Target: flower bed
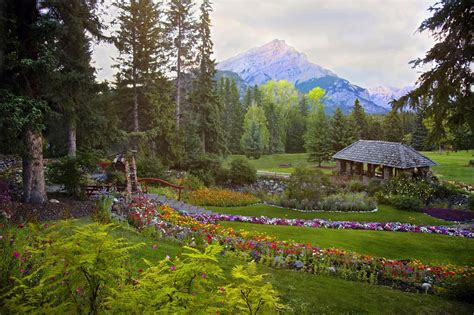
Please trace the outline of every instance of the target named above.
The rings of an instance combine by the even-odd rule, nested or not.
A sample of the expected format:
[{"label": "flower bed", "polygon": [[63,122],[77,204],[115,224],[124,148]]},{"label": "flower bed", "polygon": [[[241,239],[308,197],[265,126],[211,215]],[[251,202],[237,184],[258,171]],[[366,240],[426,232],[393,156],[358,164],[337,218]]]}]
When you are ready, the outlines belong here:
[{"label": "flower bed", "polygon": [[187,202],[194,205],[203,206],[220,206],[224,207],[233,206],[244,206],[254,204],[260,201],[257,197],[251,194],[232,191],[230,190],[210,188],[203,188],[190,192],[187,197]]},{"label": "flower bed", "polygon": [[474,232],[467,230],[443,226],[419,226],[407,223],[393,222],[382,223],[378,222],[367,222],[335,221],[319,219],[306,220],[302,219],[271,218],[263,216],[256,217],[252,216],[233,215],[221,214],[189,214],[188,216],[192,217],[201,222],[215,224],[219,221],[230,221],[251,223],[255,224],[276,225],[296,226],[318,228],[345,229],[365,230],[386,231],[425,233],[440,234],[470,238],[474,238]]},{"label": "flower bed", "polygon": [[306,244],[301,244],[294,242],[279,241],[265,235],[242,231],[238,232],[212,223],[201,222],[192,217],[182,215],[167,206],[161,206],[161,216],[154,221],[154,225],[164,236],[193,246],[200,241],[209,244],[218,243],[224,246],[226,254],[258,262],[276,268],[286,268],[318,274],[328,274],[345,279],[370,283],[388,285],[408,291],[437,292],[439,287],[449,288],[453,283],[460,280],[469,281],[474,275],[474,267],[458,267],[450,265],[444,265],[436,266],[423,264],[416,260],[411,261],[407,260],[399,261],[368,256],[337,249],[324,249]]},{"label": "flower bed", "polygon": [[470,211],[456,210],[451,209],[435,208],[428,208],[423,210],[424,212],[425,213],[433,217],[449,221],[454,221],[461,222],[474,220],[474,212]]}]

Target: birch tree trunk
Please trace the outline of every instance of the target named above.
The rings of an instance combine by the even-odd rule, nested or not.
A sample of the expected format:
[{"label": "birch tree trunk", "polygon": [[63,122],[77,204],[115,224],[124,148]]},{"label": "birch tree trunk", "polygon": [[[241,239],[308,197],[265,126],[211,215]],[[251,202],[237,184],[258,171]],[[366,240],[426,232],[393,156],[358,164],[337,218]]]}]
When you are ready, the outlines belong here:
[{"label": "birch tree trunk", "polygon": [[25,137],[25,141],[27,150],[26,156],[23,159],[23,180],[24,200],[26,203],[41,204],[47,201],[47,196],[45,186],[45,182],[43,164],[43,139],[41,133],[30,131],[32,130],[27,130]]},{"label": "birch tree trunk", "polygon": [[71,120],[68,125],[68,156],[73,157],[77,156],[76,155],[77,150],[76,135],[76,122],[72,120]]}]

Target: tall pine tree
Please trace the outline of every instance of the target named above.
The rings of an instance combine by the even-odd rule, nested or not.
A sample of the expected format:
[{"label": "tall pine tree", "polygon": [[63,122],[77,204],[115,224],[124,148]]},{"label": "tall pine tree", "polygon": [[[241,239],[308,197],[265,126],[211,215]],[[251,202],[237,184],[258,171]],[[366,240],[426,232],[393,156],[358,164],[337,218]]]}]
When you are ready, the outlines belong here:
[{"label": "tall pine tree", "polygon": [[368,127],[367,118],[364,109],[361,105],[358,99],[356,99],[354,105],[351,115],[354,125],[354,135],[356,139],[368,139]]},{"label": "tall pine tree", "polygon": [[330,134],[330,139],[331,147],[333,152],[337,152],[341,150],[347,146],[355,141],[351,130],[348,126],[348,119],[344,115],[340,108],[338,107],[335,113],[330,122],[330,128],[329,126]]},{"label": "tall pine tree", "polygon": [[307,125],[307,130],[304,136],[305,146],[306,150],[309,154],[309,161],[317,162],[320,167],[321,163],[330,159],[332,154],[329,131],[329,124],[324,112],[323,103],[314,106],[312,111],[309,115]]},{"label": "tall pine tree", "polygon": [[384,140],[392,142],[401,142],[403,137],[403,132],[401,123],[400,118],[398,114],[396,109],[392,109],[392,110],[385,118],[383,124],[383,128]]},{"label": "tall pine tree", "polygon": [[171,55],[175,60],[172,70],[176,72],[176,123],[178,130],[180,127],[180,121],[182,113],[182,106],[185,98],[184,83],[184,71],[194,65],[195,59],[194,57],[196,44],[196,22],[193,14],[194,1],[190,0],[170,0],[167,15],[167,31],[171,39],[172,46]]},{"label": "tall pine tree", "polygon": [[267,123],[264,112],[262,108],[255,105],[252,105],[247,112],[245,116],[244,123],[244,131],[242,135],[241,142],[241,146],[244,153],[249,157],[259,158],[267,149],[269,144],[269,133],[267,127]]}]

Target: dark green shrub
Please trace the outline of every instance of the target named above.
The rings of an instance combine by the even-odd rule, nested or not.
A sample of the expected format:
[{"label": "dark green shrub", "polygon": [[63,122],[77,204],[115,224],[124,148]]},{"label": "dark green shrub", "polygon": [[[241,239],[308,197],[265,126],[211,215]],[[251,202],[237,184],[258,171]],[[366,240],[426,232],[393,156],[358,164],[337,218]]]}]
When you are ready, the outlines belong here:
[{"label": "dark green shrub", "polygon": [[307,199],[314,202],[320,201],[322,197],[329,189],[330,185],[329,178],[319,170],[307,167],[297,167],[294,172],[290,177],[286,191],[288,199],[293,199],[300,200]]},{"label": "dark green shrub", "polygon": [[58,161],[48,165],[47,174],[48,181],[54,184],[63,185],[65,192],[72,196],[81,197],[84,195],[84,188],[87,183],[87,170],[89,166],[79,157],[64,157]]},{"label": "dark green shrub", "polygon": [[112,183],[116,185],[125,185],[126,180],[125,179],[125,173],[121,171],[115,170],[112,171],[108,173],[107,182]]},{"label": "dark green shrub", "polygon": [[367,194],[368,192],[369,196],[373,196],[382,189],[381,182],[378,180],[370,180],[368,184],[366,190],[367,188]]},{"label": "dark green shrub", "polygon": [[366,185],[365,185],[360,181],[355,180],[351,180],[348,184],[348,190],[351,192],[361,192],[366,190]]},{"label": "dark green shrub", "polygon": [[103,224],[107,224],[111,222],[112,220],[111,209],[113,204],[113,200],[114,200],[112,196],[103,195],[99,197],[99,198],[96,202],[96,207],[93,213],[92,214],[92,219],[97,222]]},{"label": "dark green shrub", "polygon": [[163,175],[166,169],[161,160],[158,156],[150,154],[139,154],[136,160],[137,168],[137,174],[139,178],[161,178]]},{"label": "dark green shrub", "polygon": [[415,197],[411,197],[402,195],[395,195],[390,197],[391,204],[398,208],[402,210],[413,211],[420,211],[423,205],[422,201],[419,199]]},{"label": "dark green shrub", "polygon": [[217,155],[211,154],[204,154],[197,157],[191,160],[186,161],[185,167],[189,172],[191,174],[198,177],[205,185],[210,186],[215,184],[217,176],[221,171],[222,167],[222,163],[220,159]]},{"label": "dark green shrub", "polygon": [[241,158],[235,158],[231,163],[230,172],[229,176],[233,183],[241,185],[244,184],[249,184],[254,183],[257,179],[257,172],[254,166],[247,159]]},{"label": "dark green shrub", "polygon": [[468,276],[464,278],[458,278],[455,282],[450,285],[448,290],[445,291],[448,297],[464,302],[474,304],[474,277]]},{"label": "dark green shrub", "polygon": [[468,197],[468,209],[472,211],[474,211],[474,193],[470,193]]},{"label": "dark green shrub", "polygon": [[390,196],[381,191],[377,191],[374,196],[379,204],[387,204],[385,205],[391,204],[391,201]]}]

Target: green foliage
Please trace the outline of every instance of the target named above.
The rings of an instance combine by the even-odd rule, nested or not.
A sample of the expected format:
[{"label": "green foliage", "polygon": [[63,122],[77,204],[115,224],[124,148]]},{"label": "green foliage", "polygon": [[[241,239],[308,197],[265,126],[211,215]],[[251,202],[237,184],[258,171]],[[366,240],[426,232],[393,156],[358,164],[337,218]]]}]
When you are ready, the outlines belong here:
[{"label": "green foliage", "polygon": [[367,118],[364,109],[360,104],[359,100],[357,99],[356,98],[354,105],[351,115],[351,118],[354,122],[354,135],[357,140],[362,139],[367,139],[369,138],[369,134]]},{"label": "green foliage", "polygon": [[159,156],[149,153],[151,154],[138,154],[136,161],[137,169],[137,173],[138,177],[143,178],[161,178],[163,175],[166,168],[163,164]]},{"label": "green foliage", "polygon": [[383,139],[387,141],[396,142],[401,142],[403,137],[403,132],[401,123],[400,118],[396,110],[393,110],[385,117],[383,125]]},{"label": "green foliage", "polygon": [[333,152],[337,152],[341,150],[356,140],[354,136],[353,131],[349,128],[350,124],[348,119],[344,115],[340,109],[341,108],[337,108],[335,113],[330,122],[330,127],[329,131],[330,135],[330,140]]},{"label": "green foliage", "polygon": [[203,154],[187,161],[185,167],[191,175],[198,177],[206,186],[210,186],[214,184],[222,166],[222,162],[219,156],[212,154]]},{"label": "green foliage", "polygon": [[368,184],[367,185],[366,189],[369,196],[373,196],[382,189],[381,184],[382,183],[378,180],[370,180]]},{"label": "green foliage", "polygon": [[97,201],[96,202],[96,207],[92,215],[92,219],[97,222],[103,224],[107,224],[111,223],[112,220],[111,211],[114,200],[113,196],[101,195]]},{"label": "green foliage", "polygon": [[389,198],[391,204],[400,209],[410,211],[421,211],[423,204],[421,200],[415,197],[408,196],[404,195],[394,195]]},{"label": "green foliage", "polygon": [[231,273],[236,282],[236,283],[225,287],[226,295],[226,303],[231,306],[230,310],[240,313],[253,314],[264,314],[277,312],[283,310],[284,305],[280,304],[277,292],[269,282],[265,283],[263,280],[264,275],[257,273],[256,263],[252,261],[247,264],[246,266],[240,265],[233,268]]},{"label": "green foliage", "polygon": [[100,225],[96,223],[80,226],[52,227],[46,235],[42,236],[35,245],[28,250],[38,262],[30,272],[14,280],[18,283],[8,294],[6,305],[11,311],[23,313],[41,309],[43,312],[54,313],[86,313],[95,314],[104,309],[105,299],[112,294],[118,285],[125,283],[127,276],[126,266],[130,256],[129,251],[144,246],[143,242],[131,246],[123,239],[117,239],[110,235],[112,225]]},{"label": "green foliage", "polygon": [[64,157],[48,166],[47,176],[50,182],[56,184],[64,186],[64,189],[69,195],[77,197],[83,197],[84,193],[84,186],[87,184],[88,174],[87,162],[78,157]]},{"label": "green foliage", "polygon": [[235,158],[231,163],[230,172],[229,176],[233,183],[241,185],[244,184],[249,184],[254,183],[257,179],[257,172],[255,168],[247,159],[241,158]]},{"label": "green foliage", "polygon": [[314,103],[312,112],[308,115],[307,130],[304,136],[306,150],[309,154],[309,161],[317,162],[320,167],[321,163],[330,159],[332,151],[330,141],[329,125],[324,112],[323,103]]},{"label": "green foliage", "polygon": [[267,149],[269,144],[269,132],[267,128],[267,121],[265,117],[265,114],[262,108],[255,105],[252,105],[247,112],[245,116],[244,123],[244,131],[242,137],[240,141],[242,150],[246,155],[248,157],[253,157],[258,159]]},{"label": "green foliage", "polygon": [[414,179],[404,176],[400,176],[392,178],[384,184],[383,191],[386,195],[400,195],[404,196],[417,198],[425,204],[434,192],[433,188],[430,184],[423,180],[418,179]]},{"label": "green foliage", "polygon": [[318,202],[324,194],[330,184],[329,182],[329,178],[320,171],[315,169],[303,166],[300,166],[296,168],[294,173],[290,176],[287,187],[286,192],[288,199],[304,200],[305,199],[310,200],[308,201]]},{"label": "green foliage", "polygon": [[222,127],[224,130],[226,146],[231,153],[237,153],[241,152],[240,140],[243,132],[244,115],[245,115],[244,109],[240,102],[239,92],[235,80],[225,77],[221,77],[218,87],[219,94],[223,109],[221,118],[222,122]]},{"label": "green foliage", "polygon": [[366,190],[367,188],[365,184],[360,181],[356,180],[351,180],[348,184],[347,186],[349,191],[354,192],[361,192]]},{"label": "green foliage", "polygon": [[322,210],[333,211],[371,211],[376,208],[376,204],[375,199],[368,197],[366,193],[362,193],[343,193],[333,194],[328,196],[324,198],[319,202],[319,206]]}]

